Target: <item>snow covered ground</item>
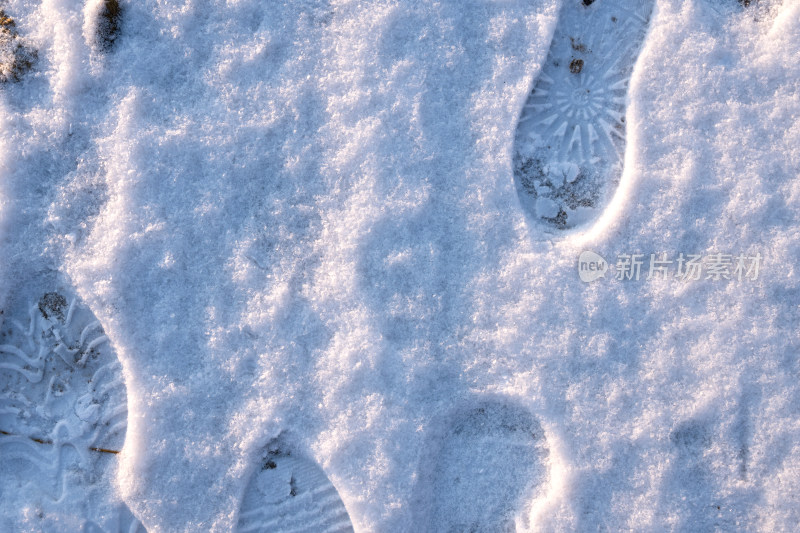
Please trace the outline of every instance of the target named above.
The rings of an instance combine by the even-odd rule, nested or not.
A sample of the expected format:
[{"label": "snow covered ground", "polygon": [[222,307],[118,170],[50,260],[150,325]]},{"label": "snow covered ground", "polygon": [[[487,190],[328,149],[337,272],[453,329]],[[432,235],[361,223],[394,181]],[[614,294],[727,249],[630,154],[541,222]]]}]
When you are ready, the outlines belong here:
[{"label": "snow covered ground", "polygon": [[[64,486],[45,489],[4,426],[0,435],[0,531],[119,530],[141,524],[149,531],[231,531],[264,471],[278,479],[290,461],[306,461],[310,480],[328,476],[358,533],[508,528],[512,518],[518,531],[793,531],[800,515],[800,1],[762,0],[743,9],[736,0],[658,0],[627,91],[625,164],[613,196],[593,223],[566,231],[545,229],[531,218],[518,194],[512,161],[518,119],[551,47],[564,0],[338,0],[123,2],[119,37],[108,47],[96,40],[97,0],[7,0],[0,6],[15,22],[15,33],[37,52],[34,68],[0,86],[0,289],[3,329],[0,363],[12,364],[11,323],[40,322],[28,358],[47,340],[73,364],[90,351],[88,332],[70,361],[55,332],[70,325],[37,315],[56,308],[41,301],[49,293],[77,302],[103,326],[102,357],[117,357],[127,393],[127,431],[121,453],[96,457],[59,445],[61,432],[35,438],[72,468]],[[676,278],[679,254],[703,256],[706,270],[716,254],[730,255],[732,279]],[[589,250],[608,261],[606,276],[586,284],[578,274],[578,257]],[[0,366],[0,395],[27,394],[20,372]],[[759,271],[734,275],[738,256],[761,258]],[[674,262],[647,280],[652,253]],[[632,254],[643,254],[639,280],[623,265]],[[104,467],[95,475],[80,470],[80,460]],[[295,455],[271,449],[275,442],[288,442]],[[1,417],[17,417],[18,399]]]}]

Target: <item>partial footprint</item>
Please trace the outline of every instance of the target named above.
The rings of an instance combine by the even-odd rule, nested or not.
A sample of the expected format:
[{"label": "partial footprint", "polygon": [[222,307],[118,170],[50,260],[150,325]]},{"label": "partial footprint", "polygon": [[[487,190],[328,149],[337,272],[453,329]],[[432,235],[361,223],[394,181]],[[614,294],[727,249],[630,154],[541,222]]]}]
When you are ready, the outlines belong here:
[{"label": "partial footprint", "polygon": [[648,27],[654,0],[565,0],[546,62],[523,109],[516,134],[513,163],[516,186],[522,204],[533,219],[549,229],[566,229],[589,223],[597,218],[619,185],[626,144],[626,112],[628,84]]},{"label": "partial footprint", "polygon": [[663,470],[664,480],[660,491],[662,502],[658,507],[668,518],[670,531],[704,532],[731,531],[754,531],[752,519],[757,516],[752,510],[763,494],[755,486],[741,482],[744,471],[733,466],[747,459],[746,455],[731,455],[720,461],[720,452],[724,450],[737,451],[735,446],[728,447],[726,440],[732,444],[742,442],[732,427],[719,426],[719,421],[716,415],[712,417],[684,420],[669,435],[674,455]]},{"label": "partial footprint", "polygon": [[5,316],[0,336],[0,466],[5,474],[0,480],[0,506],[5,517],[14,516],[15,530],[56,531],[74,530],[107,531],[144,531],[124,504],[114,496],[111,483],[116,457],[124,442],[127,417],[126,391],[119,363],[99,323],[89,309],[74,298],[69,300],[59,292],[49,292],[29,308],[26,316]]},{"label": "partial footprint", "polygon": [[284,438],[278,438],[267,445],[259,470],[255,472],[247,488],[242,502],[237,532],[242,533],[258,532],[281,533],[337,533],[354,532],[346,509],[336,489],[319,466],[314,461],[299,454],[286,443]]},{"label": "partial footprint", "polygon": [[422,461],[417,496],[417,530],[436,533],[491,532],[515,532],[518,519],[528,528],[526,511],[546,478],[545,464],[549,453],[543,431],[537,420],[525,409],[500,400],[492,399],[454,414],[447,428],[432,436],[428,448],[431,454]]}]

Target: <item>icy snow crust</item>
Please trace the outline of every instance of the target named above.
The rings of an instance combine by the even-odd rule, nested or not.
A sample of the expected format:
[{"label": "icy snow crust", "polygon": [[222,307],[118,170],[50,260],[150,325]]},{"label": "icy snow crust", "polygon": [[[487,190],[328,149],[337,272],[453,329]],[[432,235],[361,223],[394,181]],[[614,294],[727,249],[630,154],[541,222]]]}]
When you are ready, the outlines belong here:
[{"label": "icy snow crust", "polygon": [[[800,448],[798,340],[800,239],[800,2],[774,0],[746,10],[723,0],[659,0],[630,85],[625,162],[620,186],[598,222],[582,231],[545,237],[526,219],[515,189],[510,160],[517,118],[549,49],[561,1],[551,0],[392,2],[323,1],[126,2],[122,30],[112,54],[102,55],[85,36],[83,4],[72,0],[10,0],[4,8],[39,51],[36,69],[21,82],[0,87],[3,308],[23,308],[11,293],[47,277],[72,285],[98,318],[123,367],[130,418],[114,487],[149,531],[232,530],[248,482],[266,443],[286,431],[322,468],[341,495],[356,531],[420,531],[415,495],[425,492],[432,435],[446,434],[456,412],[468,412],[490,395],[528,411],[542,427],[547,453],[538,488],[518,510],[517,526],[538,530],[793,530],[800,519]],[[623,253],[760,253],[766,258],[758,281],[579,281],[576,257],[586,248],[610,260]],[[498,481],[518,476],[517,464],[486,459]],[[481,499],[455,490],[468,507]],[[459,508],[437,493],[439,508]]]}]

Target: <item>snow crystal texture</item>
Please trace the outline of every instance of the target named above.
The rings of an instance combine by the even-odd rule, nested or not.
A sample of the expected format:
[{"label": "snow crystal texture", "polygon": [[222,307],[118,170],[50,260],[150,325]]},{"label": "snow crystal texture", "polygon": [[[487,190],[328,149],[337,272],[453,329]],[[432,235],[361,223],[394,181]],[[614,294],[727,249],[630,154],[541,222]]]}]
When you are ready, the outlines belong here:
[{"label": "snow crystal texture", "polygon": [[[800,4],[795,0],[760,0],[745,8],[734,0],[657,0],[627,89],[625,154],[618,185],[595,221],[574,231],[543,235],[519,201],[513,167],[514,138],[523,107],[548,56],[562,3],[575,0],[287,0],[279,3],[250,0],[120,1],[122,17],[112,46],[100,46],[88,20],[98,17],[99,2],[9,0],[2,6],[37,62],[18,80],[0,84],[0,303],[4,310],[24,308],[15,290],[36,299],[48,283],[71,287],[97,318],[120,363],[127,393],[127,431],[110,487],[148,531],[232,531],[266,444],[290,431],[299,454],[317,465],[338,493],[356,531],[425,531],[424,508],[452,509],[470,487],[430,482],[432,472],[483,472],[464,458],[464,440],[446,435],[488,395],[527,414],[539,429],[531,489],[506,488],[517,530],[789,531],[800,521],[796,495],[800,489],[800,351]],[[764,263],[756,280],[615,280],[612,274],[587,285],[577,277],[577,258],[588,249],[612,263],[621,254],[761,254]],[[481,441],[473,460],[494,466],[490,479],[520,481],[515,462],[480,455],[493,447]],[[455,446],[461,456],[431,465],[428,456]],[[17,513],[0,504],[0,520],[16,520]]]}]

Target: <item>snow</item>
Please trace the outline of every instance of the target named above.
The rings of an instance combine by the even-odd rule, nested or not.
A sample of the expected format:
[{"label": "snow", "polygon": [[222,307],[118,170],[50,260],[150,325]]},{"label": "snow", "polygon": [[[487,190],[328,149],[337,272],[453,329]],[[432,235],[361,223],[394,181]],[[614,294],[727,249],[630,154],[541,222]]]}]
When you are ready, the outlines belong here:
[{"label": "snow", "polygon": [[[148,531],[231,531],[254,464],[267,441],[288,430],[338,488],[356,531],[413,531],[420,461],[441,418],[490,394],[514,400],[539,420],[548,446],[547,478],[529,513],[531,530],[792,530],[800,518],[800,386],[798,379],[800,264],[800,2],[772,0],[744,11],[721,0],[659,0],[631,85],[624,174],[611,204],[592,227],[554,235],[528,223],[514,185],[510,160],[516,121],[548,48],[561,2],[555,0],[323,1],[298,0],[266,4],[252,0],[123,3],[125,22],[113,54],[93,48],[78,0],[10,0],[5,9],[40,53],[36,70],[21,83],[0,87],[0,188],[3,300],[19,307],[14,293],[34,294],[47,278],[70,283],[99,319],[123,366],[129,413],[127,434],[114,487]],[[592,250],[613,264],[620,253],[749,254],[765,257],[759,279],[737,281],[615,280],[612,272],[592,284],[581,283],[575,268],[583,250]]]}]

